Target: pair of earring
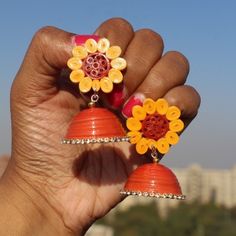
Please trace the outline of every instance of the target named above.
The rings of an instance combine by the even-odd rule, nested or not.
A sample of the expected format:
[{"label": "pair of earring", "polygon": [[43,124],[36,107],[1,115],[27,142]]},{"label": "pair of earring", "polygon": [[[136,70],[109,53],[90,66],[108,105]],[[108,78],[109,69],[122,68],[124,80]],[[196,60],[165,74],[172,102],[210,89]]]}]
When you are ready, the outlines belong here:
[{"label": "pair of earring", "polygon": [[118,118],[112,112],[105,108],[96,106],[99,99],[99,93],[110,93],[115,85],[123,82],[123,72],[127,66],[126,60],[120,56],[122,52],[120,46],[111,46],[109,40],[105,38],[97,40],[90,38],[83,43],[74,47],[72,51],[72,57],[68,60],[67,65],[71,69],[70,78],[73,83],[77,83],[80,91],[87,94],[91,93],[90,101],[87,109],[83,110],[74,117],[62,142],[65,144],[87,144],[117,142],[129,142],[135,145],[136,152],[141,155],[148,153],[154,162],[143,165],[134,170],[129,177],[124,187],[120,193],[124,195],[133,195],[151,197],[177,199],[181,200],[186,198],[182,193],[181,188],[175,175],[170,169],[159,163],[161,156],[165,154],[169,151],[170,145],[174,145],[178,143],[179,139],[178,133],[182,131],[184,127],[184,123],[180,118],[181,113],[179,108],[175,106],[169,106],[167,101],[162,98],[155,101],[149,98],[145,99],[142,105],[135,105],[132,109],[132,116],[126,120],[126,125],[128,132],[126,132]]}]

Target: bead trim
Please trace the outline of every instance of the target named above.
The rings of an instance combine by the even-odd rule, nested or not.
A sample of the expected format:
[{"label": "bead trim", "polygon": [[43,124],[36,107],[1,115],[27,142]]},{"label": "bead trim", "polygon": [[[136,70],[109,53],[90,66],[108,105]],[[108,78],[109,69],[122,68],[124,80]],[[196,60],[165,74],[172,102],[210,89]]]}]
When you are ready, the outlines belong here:
[{"label": "bead trim", "polygon": [[120,194],[130,196],[130,195],[135,196],[151,197],[158,198],[163,198],[168,199],[166,198],[180,200],[185,200],[186,198],[186,196],[184,195],[168,194],[164,194],[166,193],[162,194],[153,192],[150,193],[148,192],[134,191],[122,190],[121,189]]},{"label": "bead trim", "polygon": [[104,138],[96,138],[80,139],[66,139],[66,138],[62,140],[62,144],[87,144],[102,143],[106,143],[123,142],[127,142],[129,141],[129,137],[109,137],[111,138],[106,137]]}]

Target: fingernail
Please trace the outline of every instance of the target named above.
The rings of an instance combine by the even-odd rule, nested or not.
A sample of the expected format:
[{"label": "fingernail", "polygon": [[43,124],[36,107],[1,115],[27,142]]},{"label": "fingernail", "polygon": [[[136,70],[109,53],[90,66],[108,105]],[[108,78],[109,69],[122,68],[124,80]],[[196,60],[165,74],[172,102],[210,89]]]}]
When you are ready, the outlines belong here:
[{"label": "fingernail", "polygon": [[125,99],[127,95],[127,90],[125,86],[123,85],[125,84],[122,84],[114,86],[114,88],[112,92],[106,95],[106,99],[108,103],[113,109],[117,109],[118,108],[123,104],[124,104]]},{"label": "fingernail", "polygon": [[100,40],[99,39],[99,36],[95,35],[76,35],[72,37],[72,43],[75,45],[81,45],[85,43],[86,41],[86,40],[91,38],[95,40],[96,41]]},{"label": "fingernail", "polygon": [[138,93],[136,94],[131,97],[130,98],[124,105],[122,111],[122,115],[126,118],[131,117],[132,115],[132,110],[133,106],[138,105],[142,105],[145,98],[145,95],[140,93]]}]

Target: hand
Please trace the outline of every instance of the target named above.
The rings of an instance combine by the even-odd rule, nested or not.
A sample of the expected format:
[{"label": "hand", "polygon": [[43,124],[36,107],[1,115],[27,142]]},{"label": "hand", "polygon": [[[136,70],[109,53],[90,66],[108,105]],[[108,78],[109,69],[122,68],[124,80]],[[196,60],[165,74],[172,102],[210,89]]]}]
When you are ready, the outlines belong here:
[{"label": "hand", "polygon": [[[65,136],[67,128],[72,118],[81,108],[85,104],[79,93],[78,89],[69,82],[68,78],[62,77],[61,70],[66,67],[66,62],[71,56],[73,34],[51,27],[46,27],[38,31],[32,40],[21,67],[13,83],[11,95],[12,129],[12,159],[3,180],[10,186],[15,186],[13,191],[22,192],[35,208],[49,219],[54,228],[64,227],[66,232],[72,235],[78,233],[83,234],[96,219],[105,215],[108,211],[122,200],[119,192],[131,171],[138,165],[145,161],[145,158],[136,157],[131,151],[129,144],[97,145],[79,146],[73,145],[63,145],[59,142]],[[191,87],[184,84],[188,75],[189,67],[187,59],[181,54],[177,52],[168,52],[163,55],[163,41],[158,34],[148,29],[144,29],[134,32],[131,25],[123,19],[110,19],[102,24],[96,31],[99,36],[108,38],[112,45],[117,45],[121,47],[128,64],[124,82],[126,99],[137,93],[155,99],[162,97],[166,98],[170,104],[176,105],[182,109],[182,117],[187,124],[196,116],[200,101],[198,93]]]}]

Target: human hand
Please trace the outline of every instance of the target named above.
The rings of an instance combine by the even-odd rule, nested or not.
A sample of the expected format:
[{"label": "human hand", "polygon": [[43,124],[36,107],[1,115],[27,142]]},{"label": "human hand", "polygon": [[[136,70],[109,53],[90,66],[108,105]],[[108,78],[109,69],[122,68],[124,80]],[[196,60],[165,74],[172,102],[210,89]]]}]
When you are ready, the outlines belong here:
[{"label": "human hand", "polygon": [[[51,27],[47,27],[38,31],[34,37],[12,86],[11,97],[12,127],[12,159],[3,180],[10,186],[15,186],[12,191],[23,192],[28,200],[33,203],[37,211],[41,212],[51,223],[55,229],[63,235],[83,234],[96,219],[105,215],[108,211],[122,200],[119,192],[128,176],[135,167],[147,160],[133,155],[129,144],[90,145],[86,146],[62,145],[59,140],[64,137],[72,117],[78,112],[85,103],[81,97],[77,88],[69,82],[68,78],[61,76],[61,70],[66,67],[67,60],[71,57],[71,52],[73,45],[73,34]],[[118,45],[122,48],[123,56],[127,61],[128,65],[124,78],[123,98],[127,99],[135,94],[137,98],[149,97],[155,99],[162,97],[166,98],[171,105],[176,105],[182,110],[182,118],[187,125],[196,115],[200,102],[200,98],[198,94],[192,87],[184,85],[189,71],[189,65],[187,59],[181,54],[177,52],[168,52],[163,55],[163,42],[160,36],[151,30],[145,29],[134,32],[131,25],[123,19],[110,19],[102,24],[96,31],[97,36],[109,38],[112,45]],[[127,113],[127,107],[122,112]]]}]

